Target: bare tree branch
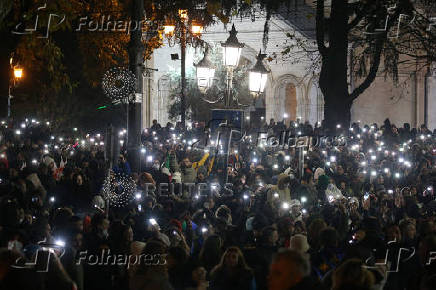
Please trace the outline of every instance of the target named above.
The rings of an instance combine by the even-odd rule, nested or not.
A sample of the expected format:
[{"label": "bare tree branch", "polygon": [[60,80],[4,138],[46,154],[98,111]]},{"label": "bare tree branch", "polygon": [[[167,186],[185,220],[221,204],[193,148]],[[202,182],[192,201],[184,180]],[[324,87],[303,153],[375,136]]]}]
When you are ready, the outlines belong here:
[{"label": "bare tree branch", "polygon": [[382,50],[383,48],[384,42],[384,38],[380,37],[376,40],[376,44],[374,54],[374,59],[372,63],[368,74],[363,82],[356,88],[354,90],[350,95],[348,101],[352,101],[355,99],[369,87],[375,79],[376,78],[380,63]]},{"label": "bare tree branch", "polygon": [[374,2],[375,4],[375,0],[368,0],[363,6],[361,9],[356,12],[356,16],[348,25],[348,30],[354,29],[353,28],[357,25],[358,25],[363,18],[367,15],[368,9]]}]

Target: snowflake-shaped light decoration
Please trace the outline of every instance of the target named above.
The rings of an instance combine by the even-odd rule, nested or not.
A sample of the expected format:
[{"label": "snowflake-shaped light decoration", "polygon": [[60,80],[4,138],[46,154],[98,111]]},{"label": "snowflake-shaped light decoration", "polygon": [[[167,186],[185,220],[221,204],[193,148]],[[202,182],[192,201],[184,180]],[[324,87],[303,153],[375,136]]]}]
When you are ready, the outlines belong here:
[{"label": "snowflake-shaped light decoration", "polygon": [[106,95],[114,101],[118,101],[126,99],[135,91],[135,87],[136,79],[134,75],[131,71],[126,68],[120,67],[115,67],[108,70],[104,75],[102,81],[102,87]]},{"label": "snowflake-shaped light decoration", "polygon": [[102,195],[105,199],[109,201],[111,207],[122,207],[128,205],[133,198],[136,187],[135,181],[130,177],[126,175],[117,173],[110,171],[109,176],[104,180],[102,191]]}]

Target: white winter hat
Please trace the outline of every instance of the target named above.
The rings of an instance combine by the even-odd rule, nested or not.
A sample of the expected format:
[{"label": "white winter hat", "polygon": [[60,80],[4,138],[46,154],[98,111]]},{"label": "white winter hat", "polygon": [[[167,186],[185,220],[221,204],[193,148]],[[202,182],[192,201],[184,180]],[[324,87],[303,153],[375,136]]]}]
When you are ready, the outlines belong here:
[{"label": "white winter hat", "polygon": [[99,207],[100,209],[104,209],[106,204],[105,203],[105,202],[102,196],[100,195],[95,195],[92,200],[93,205]]},{"label": "white winter hat", "polygon": [[297,206],[301,206],[301,202],[300,201],[296,199],[292,199],[289,204],[290,207]]},{"label": "white winter hat", "polygon": [[314,176],[314,180],[318,180],[320,178],[318,177],[325,174],[325,170],[322,168],[317,168],[315,171]]},{"label": "white winter hat", "polygon": [[284,172],[284,174],[288,175],[291,179],[295,179],[295,176],[293,171],[291,167],[288,167]]}]

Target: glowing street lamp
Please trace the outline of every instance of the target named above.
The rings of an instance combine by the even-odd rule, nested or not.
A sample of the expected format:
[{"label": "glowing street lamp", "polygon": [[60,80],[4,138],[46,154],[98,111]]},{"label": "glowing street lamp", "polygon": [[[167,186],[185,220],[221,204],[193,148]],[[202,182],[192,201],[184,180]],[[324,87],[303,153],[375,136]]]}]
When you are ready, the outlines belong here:
[{"label": "glowing street lamp", "polygon": [[221,44],[224,50],[223,57],[224,57],[223,61],[225,66],[234,67],[238,65],[242,49],[245,45],[244,44],[239,42],[236,36],[238,34],[233,23],[230,33],[230,34],[226,42],[222,43]]},{"label": "glowing street lamp", "polygon": [[168,36],[172,36],[175,30],[175,25],[168,24],[163,26],[164,30],[164,32],[165,36],[170,37]]},{"label": "glowing street lamp", "polygon": [[14,65],[14,55],[12,54],[10,58],[10,62],[11,74],[9,81],[8,92],[8,104],[7,117],[10,118],[11,116],[11,101],[12,97],[11,92],[13,88],[14,88],[16,84],[23,76],[23,69],[18,65]]},{"label": "glowing street lamp", "polygon": [[204,27],[201,25],[197,23],[192,23],[191,27],[191,31],[193,35],[200,35],[203,31]]},{"label": "glowing street lamp", "polygon": [[14,77],[17,79],[21,79],[23,76],[23,69],[17,65],[17,66],[14,67]]},{"label": "glowing street lamp", "polygon": [[[189,23],[189,17],[187,9],[179,9],[178,14],[179,18],[177,20],[180,30],[176,36],[176,37],[180,39],[181,59],[181,92],[180,96],[181,100],[181,121],[183,128],[185,127],[186,117],[186,99],[185,95],[186,83],[186,47],[188,40],[188,32],[190,31],[194,37],[199,37],[203,30],[203,26],[197,23],[192,23],[190,29],[187,27]],[[175,26],[171,23],[167,23],[169,24],[164,25],[164,32],[167,37],[172,37],[175,31]]]},{"label": "glowing street lamp", "polygon": [[229,31],[229,35],[230,34],[226,42],[220,44],[223,48],[223,62],[227,69],[227,89],[225,101],[225,107],[229,108],[233,99],[232,95],[233,79],[233,70],[237,67],[244,44],[239,42],[236,36],[238,34],[233,23],[230,33]]},{"label": "glowing street lamp", "polygon": [[178,12],[179,16],[182,21],[184,21],[188,19],[188,10],[186,9],[179,9]]},{"label": "glowing street lamp", "polygon": [[200,90],[205,91],[209,88],[211,87],[215,73],[215,68],[208,56],[208,50],[207,46],[203,58],[198,64],[194,65],[196,68],[197,80],[198,86]]},{"label": "glowing street lamp", "polygon": [[261,54],[263,53],[259,52],[256,63],[253,68],[249,71],[249,87],[251,92],[256,94],[260,94],[264,91],[268,76],[269,72],[265,67],[263,63],[263,60],[266,56],[266,54]]}]

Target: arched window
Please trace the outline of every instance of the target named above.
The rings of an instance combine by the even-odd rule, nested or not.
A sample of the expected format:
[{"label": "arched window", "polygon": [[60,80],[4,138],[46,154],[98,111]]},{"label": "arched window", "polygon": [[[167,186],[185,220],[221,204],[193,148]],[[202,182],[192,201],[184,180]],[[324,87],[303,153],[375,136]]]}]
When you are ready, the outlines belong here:
[{"label": "arched window", "polygon": [[297,118],[301,118],[301,121],[304,121],[306,116],[305,111],[305,103],[302,99],[303,94],[302,91],[302,87],[299,83],[297,78],[292,75],[282,75],[275,83],[273,96],[267,96],[267,110],[270,114],[267,114],[278,121],[282,121],[285,113],[287,115],[286,122],[287,123],[291,120],[297,120]]},{"label": "arched window", "polygon": [[309,101],[307,105],[308,116],[309,116],[308,120],[311,124],[315,124],[316,122],[320,122],[323,120],[324,116],[324,99],[322,94],[319,88],[317,80],[312,80],[309,87],[308,97]]},{"label": "arched window", "polygon": [[154,105],[154,119],[157,119],[159,123],[163,124],[167,123],[169,119],[168,114],[168,108],[170,101],[170,96],[172,88],[172,80],[170,75],[167,74],[160,77],[157,84],[157,94],[156,98],[153,103]]},{"label": "arched window", "polygon": [[294,120],[294,122],[297,118],[297,101],[296,88],[294,84],[292,83],[288,83],[285,85],[284,92],[285,93],[284,100],[284,113],[288,114],[288,121],[290,120]]}]

